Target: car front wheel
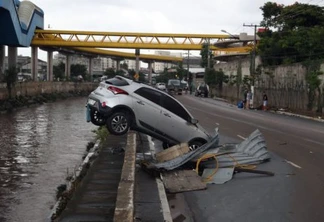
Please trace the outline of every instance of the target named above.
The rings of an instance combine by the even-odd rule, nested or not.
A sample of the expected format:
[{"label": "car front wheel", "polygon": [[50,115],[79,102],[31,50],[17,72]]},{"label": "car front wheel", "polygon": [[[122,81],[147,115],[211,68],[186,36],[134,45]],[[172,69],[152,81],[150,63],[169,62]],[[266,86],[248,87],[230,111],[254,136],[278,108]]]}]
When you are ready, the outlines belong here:
[{"label": "car front wheel", "polygon": [[113,114],[107,119],[106,125],[109,132],[114,135],[123,135],[127,133],[130,127],[130,121],[126,113],[122,112],[118,112]]},{"label": "car front wheel", "polygon": [[196,150],[198,148],[204,144],[202,141],[193,141],[189,143],[189,147],[190,151]]}]

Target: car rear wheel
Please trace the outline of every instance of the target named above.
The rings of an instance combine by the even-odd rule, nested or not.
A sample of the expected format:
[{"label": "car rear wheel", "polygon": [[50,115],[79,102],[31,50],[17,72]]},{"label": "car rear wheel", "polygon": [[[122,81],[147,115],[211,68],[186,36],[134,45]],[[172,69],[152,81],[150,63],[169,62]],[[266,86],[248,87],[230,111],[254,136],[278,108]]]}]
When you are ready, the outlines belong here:
[{"label": "car rear wheel", "polygon": [[106,121],[106,117],[105,119],[104,116],[101,115],[97,110],[91,109],[90,114],[90,118],[92,123],[97,126],[101,126],[105,125]]},{"label": "car rear wheel", "polygon": [[113,114],[107,119],[106,125],[109,132],[114,135],[123,135],[127,133],[130,127],[130,122],[129,118],[126,113],[122,112],[118,112]]}]

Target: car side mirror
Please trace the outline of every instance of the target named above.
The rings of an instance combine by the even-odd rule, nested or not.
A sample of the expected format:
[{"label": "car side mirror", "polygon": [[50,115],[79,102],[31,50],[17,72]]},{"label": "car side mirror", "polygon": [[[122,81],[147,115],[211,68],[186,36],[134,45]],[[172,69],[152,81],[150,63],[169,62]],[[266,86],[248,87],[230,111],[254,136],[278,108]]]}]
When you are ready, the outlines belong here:
[{"label": "car side mirror", "polygon": [[199,122],[197,119],[191,119],[191,121],[190,122],[195,125],[196,124]]}]

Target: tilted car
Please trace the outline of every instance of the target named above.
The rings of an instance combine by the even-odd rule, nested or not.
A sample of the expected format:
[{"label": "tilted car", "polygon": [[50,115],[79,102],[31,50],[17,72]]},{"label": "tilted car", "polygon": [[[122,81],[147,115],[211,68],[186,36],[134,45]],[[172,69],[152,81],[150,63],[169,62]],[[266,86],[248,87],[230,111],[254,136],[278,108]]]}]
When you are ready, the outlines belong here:
[{"label": "tilted car", "polygon": [[191,149],[195,149],[209,141],[211,137],[198,123],[182,104],[177,100],[163,91],[157,89],[153,87],[119,76],[115,76],[114,78],[108,79],[100,83],[98,87],[89,95],[87,103],[89,115],[92,123],[98,126],[105,125],[110,133],[116,135],[122,135],[127,133],[129,129],[147,134],[163,142],[163,147],[166,148],[170,146],[184,142],[188,142]]}]

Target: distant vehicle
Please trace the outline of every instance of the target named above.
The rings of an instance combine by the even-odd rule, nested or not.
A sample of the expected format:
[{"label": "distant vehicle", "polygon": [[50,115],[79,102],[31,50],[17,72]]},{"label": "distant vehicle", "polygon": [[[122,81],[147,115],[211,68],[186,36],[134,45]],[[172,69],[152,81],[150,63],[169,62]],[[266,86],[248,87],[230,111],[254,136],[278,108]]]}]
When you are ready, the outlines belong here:
[{"label": "distant vehicle", "polygon": [[178,79],[169,79],[167,85],[167,89],[168,93],[172,93],[180,95],[182,94],[183,86],[182,88],[181,81]]},{"label": "distant vehicle", "polygon": [[165,83],[160,82],[156,84],[156,88],[162,90],[166,90],[166,86]]},{"label": "distant vehicle", "polygon": [[187,81],[182,80],[181,83],[181,87],[182,85],[183,90],[188,90],[189,89],[189,85]]},{"label": "distant vehicle", "polygon": [[195,96],[199,96],[208,97],[209,93],[209,87],[206,83],[202,82],[204,83],[200,83],[197,88],[195,92]]},{"label": "distant vehicle", "polygon": [[107,80],[108,78],[108,76],[107,76],[103,75],[105,76],[100,77],[100,82],[103,81]]},{"label": "distant vehicle", "polygon": [[191,149],[195,149],[207,142],[212,138],[198,123],[198,122],[180,102],[167,93],[145,84],[141,83],[120,76],[116,76],[100,83],[98,87],[89,95],[87,103],[87,111],[91,121],[94,125],[101,126],[105,125],[110,133],[114,135],[121,135],[125,134],[131,129],[147,134],[163,142],[163,147],[167,148],[170,146],[184,142],[188,143]]}]

